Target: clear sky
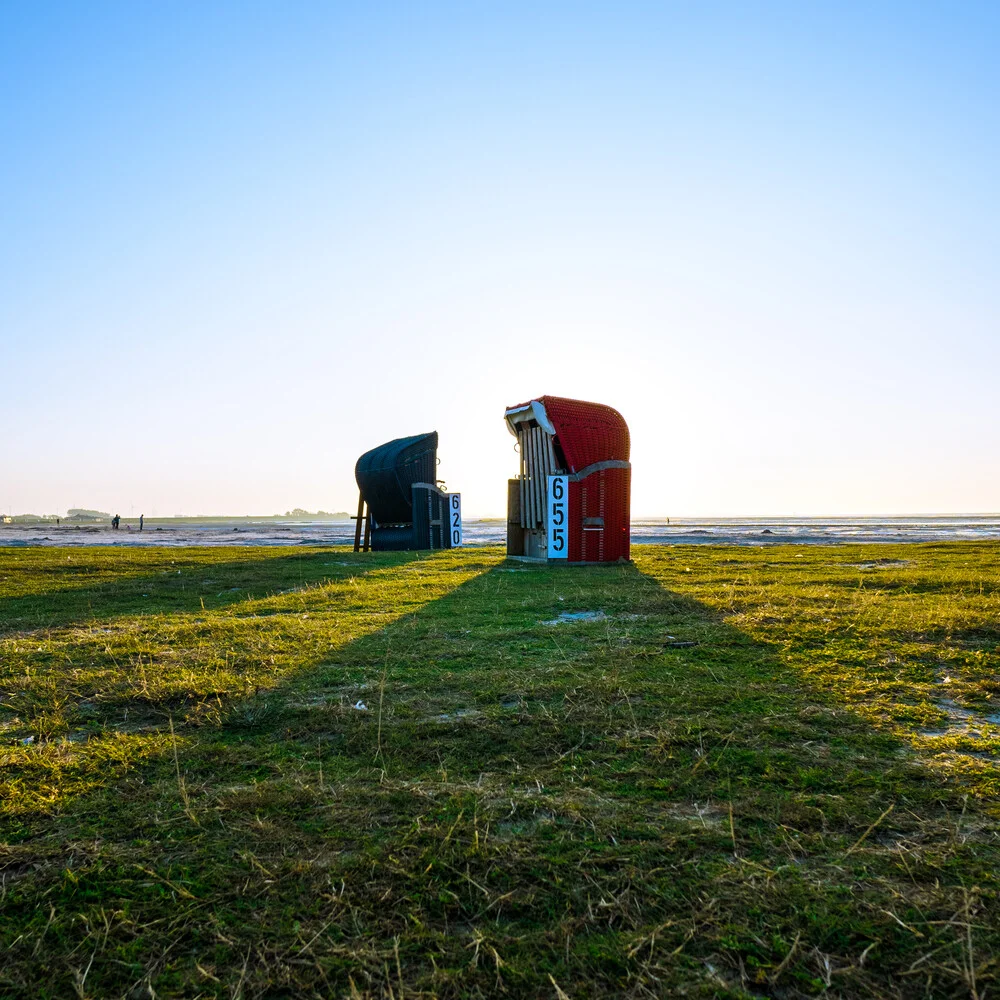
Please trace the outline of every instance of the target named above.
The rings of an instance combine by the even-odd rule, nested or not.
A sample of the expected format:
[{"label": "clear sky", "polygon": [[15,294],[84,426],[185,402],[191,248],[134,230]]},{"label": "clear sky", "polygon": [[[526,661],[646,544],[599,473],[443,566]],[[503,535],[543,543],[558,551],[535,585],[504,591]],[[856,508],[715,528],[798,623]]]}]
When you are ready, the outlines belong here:
[{"label": "clear sky", "polygon": [[354,459],[388,438],[438,429],[443,479],[464,494],[467,514],[501,514],[516,458],[501,416],[506,406],[546,392],[606,402],[621,410],[633,432],[633,513],[670,515],[964,512],[1000,510],[1000,3],[891,2],[615,3],[41,3],[0,3],[0,506],[6,512],[60,512],[71,506],[162,514],[354,509]]}]

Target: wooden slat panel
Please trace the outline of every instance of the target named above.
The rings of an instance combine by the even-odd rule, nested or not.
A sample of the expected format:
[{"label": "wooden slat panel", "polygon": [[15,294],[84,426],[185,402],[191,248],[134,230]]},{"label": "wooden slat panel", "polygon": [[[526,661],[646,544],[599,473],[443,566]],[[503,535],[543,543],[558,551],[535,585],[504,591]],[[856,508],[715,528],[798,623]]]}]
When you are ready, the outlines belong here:
[{"label": "wooden slat panel", "polygon": [[533,435],[530,428],[525,433],[526,453],[526,462],[528,473],[527,493],[528,497],[528,509],[527,524],[528,528],[534,528],[536,523],[535,504],[535,489]]},{"label": "wooden slat panel", "polygon": [[539,526],[542,520],[543,503],[542,498],[541,457],[539,445],[539,428],[533,428],[532,435],[532,449],[535,507],[535,526]]},{"label": "wooden slat panel", "polygon": [[527,468],[525,458],[525,435],[523,431],[519,431],[518,438],[518,446],[520,466],[519,486],[520,492],[520,501],[519,518],[522,528],[527,527],[526,514],[527,486]]},{"label": "wooden slat panel", "polygon": [[557,474],[557,464],[554,450],[553,439],[552,435],[546,434],[546,444],[550,467],[550,474],[555,475]]},{"label": "wooden slat panel", "polygon": [[548,461],[548,456],[546,440],[548,434],[539,426],[536,430],[536,440],[538,461],[539,497],[539,525],[544,528],[546,517]]}]

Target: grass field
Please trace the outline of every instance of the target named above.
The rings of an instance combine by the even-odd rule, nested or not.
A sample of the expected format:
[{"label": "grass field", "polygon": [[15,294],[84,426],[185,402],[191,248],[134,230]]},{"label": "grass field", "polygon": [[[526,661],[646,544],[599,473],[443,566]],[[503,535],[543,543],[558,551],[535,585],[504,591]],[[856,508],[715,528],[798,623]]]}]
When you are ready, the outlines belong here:
[{"label": "grass field", "polygon": [[988,997],[1000,992],[998,792],[1000,712],[1000,545],[962,543],[890,547],[636,548],[633,566],[526,569],[488,548],[444,554],[357,555],[338,549],[0,549],[0,997],[92,997],[573,997]]}]

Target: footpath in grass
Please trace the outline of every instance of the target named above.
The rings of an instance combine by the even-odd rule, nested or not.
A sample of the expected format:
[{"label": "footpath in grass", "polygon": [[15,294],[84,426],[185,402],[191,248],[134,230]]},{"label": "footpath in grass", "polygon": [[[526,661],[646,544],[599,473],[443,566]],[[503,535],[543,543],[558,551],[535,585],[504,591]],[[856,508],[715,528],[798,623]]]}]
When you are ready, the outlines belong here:
[{"label": "footpath in grass", "polygon": [[978,997],[994,996],[999,985],[997,739],[1000,734],[1000,546],[969,544],[886,547],[637,547],[633,566],[547,569],[505,563],[499,550],[375,555],[332,549],[0,549],[0,997],[663,997]]}]

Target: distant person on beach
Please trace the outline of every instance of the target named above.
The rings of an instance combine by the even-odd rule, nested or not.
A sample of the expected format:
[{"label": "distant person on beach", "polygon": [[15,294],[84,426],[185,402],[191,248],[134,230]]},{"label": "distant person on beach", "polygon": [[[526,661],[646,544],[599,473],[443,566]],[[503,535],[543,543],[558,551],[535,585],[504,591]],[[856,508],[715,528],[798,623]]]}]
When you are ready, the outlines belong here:
[{"label": "distant person on beach", "polygon": [[120,519],[120,515],[116,514],[112,519],[112,526],[113,530],[119,530]]},{"label": "distant person on beach", "polygon": [[141,532],[143,529],[144,515],[140,513],[139,524],[139,531]]}]

